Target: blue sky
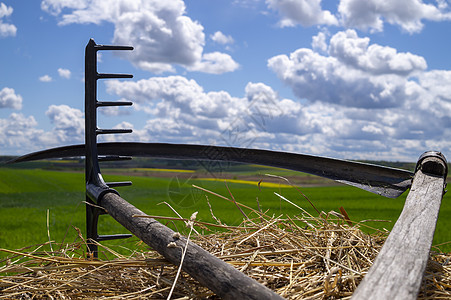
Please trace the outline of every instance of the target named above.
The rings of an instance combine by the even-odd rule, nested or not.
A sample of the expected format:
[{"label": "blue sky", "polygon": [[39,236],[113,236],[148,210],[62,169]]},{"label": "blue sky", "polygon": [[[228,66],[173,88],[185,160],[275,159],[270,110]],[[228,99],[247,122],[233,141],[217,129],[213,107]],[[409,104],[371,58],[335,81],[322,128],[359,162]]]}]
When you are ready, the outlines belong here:
[{"label": "blue sky", "polygon": [[280,150],[352,159],[415,161],[423,151],[438,150],[449,156],[451,141],[451,3],[447,0],[426,1],[412,0],[240,0],[165,0],[68,0],[16,1],[0,0],[0,155],[16,155],[58,146],[84,143],[84,49],[90,38],[101,44],[133,45],[136,50],[126,53],[102,52],[98,59],[99,72],[132,73],[132,80],[104,80],[98,82],[98,100],[132,100],[133,107],[115,109],[99,109],[99,128],[133,128],[133,134],[103,137],[98,141],[130,141],[210,144]]}]

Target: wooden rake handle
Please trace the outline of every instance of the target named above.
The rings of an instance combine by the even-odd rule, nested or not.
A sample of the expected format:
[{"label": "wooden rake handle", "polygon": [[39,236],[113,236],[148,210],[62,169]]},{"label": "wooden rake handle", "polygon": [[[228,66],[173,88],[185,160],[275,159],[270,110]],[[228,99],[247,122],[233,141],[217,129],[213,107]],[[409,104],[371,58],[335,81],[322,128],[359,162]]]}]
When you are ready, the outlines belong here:
[{"label": "wooden rake handle", "polygon": [[437,152],[427,152],[420,157],[410,191],[407,197],[403,210],[370,270],[356,290],[352,298],[353,300],[368,299],[417,299],[428,260],[435,230],[437,220],[446,182],[447,168],[446,160],[442,154]]},{"label": "wooden rake handle", "polygon": [[[197,280],[204,286],[210,289],[223,299],[230,299],[234,300],[243,299],[284,299],[274,292],[238,270],[229,264],[221,260],[202,248],[183,237],[179,237],[173,230],[165,226],[152,218],[132,217],[135,216],[142,216],[146,214],[141,211],[114,193],[106,193],[99,202],[113,218],[148,245],[165,257],[167,260],[176,265],[180,265],[182,253],[181,250],[188,243],[184,260],[182,266],[183,270]],[[167,247],[171,243],[175,243],[176,247]]]}]

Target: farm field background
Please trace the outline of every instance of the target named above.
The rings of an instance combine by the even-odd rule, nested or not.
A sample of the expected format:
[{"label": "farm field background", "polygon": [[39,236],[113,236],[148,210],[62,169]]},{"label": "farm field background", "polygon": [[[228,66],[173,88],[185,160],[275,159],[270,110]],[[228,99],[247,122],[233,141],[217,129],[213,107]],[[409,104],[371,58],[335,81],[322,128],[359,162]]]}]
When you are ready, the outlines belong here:
[{"label": "farm field background", "polygon": [[[360,225],[363,230],[369,232],[375,231],[368,227],[390,230],[401,212],[407,192],[397,199],[390,199],[375,195],[364,191],[310,175],[272,168],[244,165],[236,165],[228,166],[227,170],[214,173],[199,169],[195,166],[175,166],[157,167],[106,167],[101,169],[106,181],[132,180],[133,186],[117,188],[122,197],[146,213],[154,216],[177,217],[175,211],[185,218],[189,218],[193,212],[198,211],[197,220],[216,223],[210,210],[209,203],[215,217],[228,225],[238,225],[244,217],[233,203],[194,187],[194,185],[221,195],[256,209],[260,209],[270,215],[278,216],[284,214],[291,216],[304,213],[299,209],[280,199],[275,193],[280,194],[314,216],[318,216],[317,212],[304,197],[308,198],[320,212],[340,211],[340,206],[344,207],[353,222],[365,221]],[[81,166],[70,161],[42,162],[0,168],[0,248],[17,249],[47,242],[49,238],[56,243],[73,243],[78,236],[76,227],[85,235],[84,173]],[[441,208],[434,240],[435,251],[451,252],[451,221],[451,206],[449,195],[445,194]],[[106,215],[99,218],[99,234],[128,233],[110,217]],[[104,242],[110,248],[124,252],[133,251],[139,243],[137,238]],[[184,222],[162,220],[160,221],[183,233]],[[282,176],[289,179],[295,187],[289,185],[286,181],[274,176]],[[251,212],[244,210],[247,215]]]}]

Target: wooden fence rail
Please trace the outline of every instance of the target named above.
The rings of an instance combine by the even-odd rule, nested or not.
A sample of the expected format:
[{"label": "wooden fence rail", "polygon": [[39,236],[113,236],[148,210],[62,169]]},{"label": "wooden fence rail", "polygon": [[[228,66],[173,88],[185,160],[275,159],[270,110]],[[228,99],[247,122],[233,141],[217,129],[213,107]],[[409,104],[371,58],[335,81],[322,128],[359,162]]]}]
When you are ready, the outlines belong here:
[{"label": "wooden fence rail", "polygon": [[409,194],[402,212],[374,263],[355,292],[352,298],[354,300],[381,299],[417,299],[428,260],[445,185],[447,172],[447,166],[445,161],[437,157],[428,157],[421,162],[417,168]]}]

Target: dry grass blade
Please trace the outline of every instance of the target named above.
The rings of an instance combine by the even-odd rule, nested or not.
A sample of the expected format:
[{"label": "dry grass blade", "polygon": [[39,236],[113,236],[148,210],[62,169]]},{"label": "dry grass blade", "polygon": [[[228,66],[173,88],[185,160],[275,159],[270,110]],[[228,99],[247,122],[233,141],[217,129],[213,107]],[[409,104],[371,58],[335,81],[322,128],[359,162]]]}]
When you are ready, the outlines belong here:
[{"label": "dry grass blade", "polygon": [[[181,259],[174,282],[168,295],[167,300],[171,299],[171,297],[173,293],[176,286],[177,281],[180,275],[182,268],[186,252],[189,242],[194,226],[194,221],[196,218],[198,212],[196,212],[191,215],[190,219],[187,224],[187,225],[190,229],[188,236],[185,243],[185,247],[183,248],[182,249],[182,254]],[[171,243],[176,244],[172,242],[167,246],[169,247]],[[179,237],[181,235],[177,233],[176,233]]]},{"label": "dry grass blade", "polygon": [[248,221],[251,221],[249,217],[248,217],[237,203],[234,197],[227,184],[227,182],[225,182],[225,184],[230,195],[232,199],[232,200],[236,207],[241,213]]},{"label": "dry grass blade", "polygon": [[302,195],[309,203],[315,210],[319,215],[320,213],[320,212],[312,202],[304,193],[300,191],[298,187],[290,182],[287,178],[281,176],[269,174],[264,174],[269,177],[274,177],[282,180],[287,182],[287,183],[298,191],[298,193]]},{"label": "dry grass blade", "polygon": [[261,211],[256,210],[253,208],[245,205],[236,201],[231,200],[226,197],[211,191],[193,184],[192,186],[197,189],[201,190],[205,192],[218,197],[227,201],[234,203],[238,206],[248,209],[253,212],[260,216],[264,216],[268,217],[265,214],[260,212]]},{"label": "dry grass blade", "polygon": [[[193,220],[192,222],[197,225],[202,225],[226,229],[258,229],[258,227],[244,227],[236,226],[220,225],[201,221]],[[165,220],[180,221],[184,221],[186,225],[190,220],[189,219],[160,216],[144,215],[134,215],[131,217],[142,218],[149,218]]]}]

